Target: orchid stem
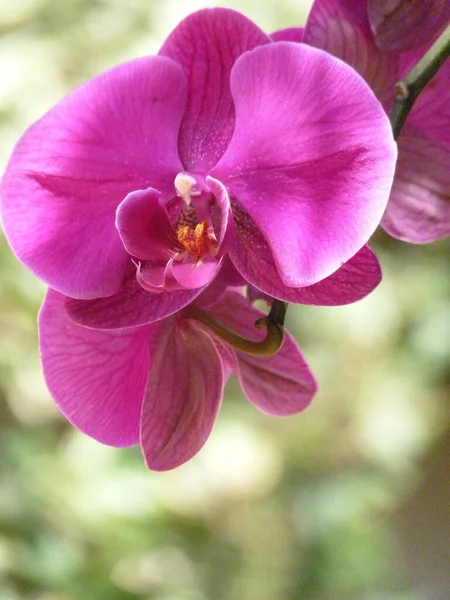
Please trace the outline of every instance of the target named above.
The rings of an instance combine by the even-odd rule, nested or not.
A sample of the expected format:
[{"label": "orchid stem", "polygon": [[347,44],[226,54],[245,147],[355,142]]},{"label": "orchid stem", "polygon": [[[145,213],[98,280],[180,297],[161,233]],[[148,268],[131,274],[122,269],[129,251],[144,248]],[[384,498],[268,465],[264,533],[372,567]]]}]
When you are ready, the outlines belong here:
[{"label": "orchid stem", "polygon": [[409,113],[413,106],[415,101],[423,89],[430,81],[444,63],[450,56],[450,24],[428,51],[407,75],[404,79],[400,80],[395,86],[395,93],[394,102],[389,116],[393,131],[394,139],[398,138]]},{"label": "orchid stem", "polygon": [[197,320],[207,327],[220,339],[235,349],[255,356],[268,357],[275,355],[281,347],[284,337],[284,320],[288,304],[278,300],[274,300],[268,315],[259,319],[255,323],[255,327],[259,329],[265,327],[267,328],[266,336],[264,340],[257,342],[243,337],[230,330],[205,311],[199,308],[193,307],[189,307],[183,311],[184,316]]}]

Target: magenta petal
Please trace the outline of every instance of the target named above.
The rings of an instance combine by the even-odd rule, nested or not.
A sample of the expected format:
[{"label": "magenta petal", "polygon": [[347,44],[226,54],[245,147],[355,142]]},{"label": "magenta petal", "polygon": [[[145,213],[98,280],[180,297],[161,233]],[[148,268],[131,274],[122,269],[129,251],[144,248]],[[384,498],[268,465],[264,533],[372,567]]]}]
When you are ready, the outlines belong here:
[{"label": "magenta petal", "polygon": [[221,361],[214,344],[210,337],[190,323],[173,318],[162,322],[157,325],[160,331],[158,345],[153,347],[151,359],[151,366],[141,419],[141,443],[146,463],[150,469],[161,471],[172,469],[182,464],[194,456],[204,445],[210,434],[220,407],[223,393],[224,379]]},{"label": "magenta petal", "polygon": [[167,262],[173,254],[175,249],[179,244],[173,231],[166,211],[160,200],[160,194],[157,190],[149,189],[132,192],[122,201],[117,210],[116,217],[116,225],[124,246],[128,253],[142,260],[152,260],[163,259]]},{"label": "magenta petal", "polygon": [[[235,351],[238,366],[236,374],[247,397],[258,409],[268,414],[281,416],[295,414],[305,409],[311,401],[317,389],[316,381],[304,359],[291,336],[286,332],[285,339],[281,348],[275,356],[264,358],[252,356],[239,351]],[[250,339],[258,340],[264,338],[265,332],[254,327],[254,322],[265,314],[256,309],[242,296],[235,292],[228,292],[220,302],[209,310],[218,320],[237,333]],[[236,364],[231,358],[225,358],[230,367],[236,370]]]},{"label": "magenta petal", "polygon": [[402,132],[398,141],[399,147],[399,157],[395,179],[387,209],[382,222],[383,228],[393,237],[413,243],[427,243],[450,234],[450,189],[449,148],[435,141],[425,137],[411,127],[405,127]]},{"label": "magenta petal", "polygon": [[208,284],[215,276],[220,266],[220,262],[213,258],[209,258],[205,257],[201,260],[197,260],[195,256],[191,258],[178,262],[175,260],[170,263],[171,274],[181,287],[187,289],[195,289],[200,288]]},{"label": "magenta petal", "polygon": [[418,48],[428,42],[442,30],[448,23],[450,19],[450,2],[446,0],[367,0],[367,8],[370,23],[379,47],[388,52],[404,52]]},{"label": "magenta petal", "polygon": [[290,41],[299,43],[303,41],[304,28],[296,27],[287,28],[273,32],[270,36],[273,42],[284,41]]},{"label": "magenta petal", "polygon": [[234,130],[234,109],[229,86],[230,72],[235,61],[244,52],[258,45],[267,43],[271,40],[252,22],[242,15],[232,10],[223,8],[216,8],[198,11],[185,18],[170,35],[160,50],[160,55],[167,56],[182,65],[188,81],[188,96],[187,107],[180,132],[179,143],[179,154],[186,170],[204,174],[216,163],[227,147]]},{"label": "magenta petal", "polygon": [[316,0],[311,9],[305,29],[303,40],[306,44],[325,50],[353,67],[368,83],[385,107],[391,104],[393,95],[393,89],[398,77],[398,58],[381,51],[377,47],[368,26],[365,3],[360,0]]},{"label": "magenta petal", "polygon": [[188,304],[201,292],[201,288],[196,290],[155,293],[150,293],[144,290],[137,282],[135,278],[131,277],[126,280],[116,294],[110,297],[91,300],[79,300],[66,298],[66,308],[69,315],[72,320],[82,326],[98,329],[112,329],[134,327],[154,322],[176,312]]},{"label": "magenta petal", "polygon": [[281,278],[285,285],[295,287],[313,284],[334,272],[364,245],[377,226],[385,209],[394,173],[396,150],[389,122],[381,106],[362,79],[348,66],[327,54],[303,44],[280,42],[254,49],[240,58],[233,69],[231,83],[236,106],[236,130],[227,152],[211,173],[226,185],[232,198],[241,204],[256,224],[270,247]]},{"label": "magenta petal", "polygon": [[238,270],[249,283],[267,295],[276,298],[293,303],[328,306],[348,304],[362,299],[378,285],[381,279],[381,272],[377,258],[368,247],[364,247],[353,257],[328,277],[311,286],[301,287],[289,287],[284,284],[278,272],[269,247],[249,217],[239,210],[235,210],[235,234],[230,254],[231,259]]},{"label": "magenta petal", "polygon": [[380,266],[376,256],[370,248],[365,246],[353,257],[331,275],[316,284],[296,290],[296,298],[295,302],[307,305],[330,306],[346,305],[358,301],[365,297],[375,289],[381,281],[382,275]]},{"label": "magenta petal", "polygon": [[41,356],[46,383],[59,408],[74,426],[100,442],[117,447],[133,445],[139,442],[140,416],[149,367],[148,345],[151,332],[149,327],[105,332],[87,329],[74,324],[67,316],[64,305],[64,296],[50,289],[42,306],[39,317],[39,331]]},{"label": "magenta petal", "polygon": [[52,287],[72,297],[89,298],[113,294],[118,289],[126,267],[126,255],[114,225],[114,216],[117,206],[130,191],[152,186],[162,191],[173,187],[174,177],[181,167],[177,152],[178,131],[185,105],[185,78],[179,65],[163,57],[149,57],[135,60],[120,66],[90,81],[73,91],[27,131],[17,145],[4,175],[1,189],[3,226],[12,248],[22,262]]}]

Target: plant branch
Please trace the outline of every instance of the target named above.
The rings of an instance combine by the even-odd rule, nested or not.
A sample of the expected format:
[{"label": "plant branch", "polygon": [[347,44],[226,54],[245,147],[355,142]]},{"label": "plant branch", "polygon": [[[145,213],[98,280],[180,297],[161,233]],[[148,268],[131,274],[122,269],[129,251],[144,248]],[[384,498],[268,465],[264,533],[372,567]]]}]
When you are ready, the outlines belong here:
[{"label": "plant branch", "polygon": [[444,63],[450,56],[450,24],[428,51],[407,75],[408,76],[396,83],[394,102],[389,116],[393,131],[394,139],[397,139],[405,122],[407,117],[413,106],[415,101],[421,92]]},{"label": "plant branch", "polygon": [[267,329],[266,336],[264,340],[257,342],[243,337],[230,330],[205,311],[199,308],[193,307],[189,307],[183,311],[183,316],[194,319],[200,322],[215,334],[220,339],[232,347],[238,350],[255,356],[268,357],[276,354],[282,345],[284,337],[284,321],[287,308],[287,303],[274,299],[269,314],[265,317],[258,319],[255,323],[255,327],[260,329],[266,327]]}]

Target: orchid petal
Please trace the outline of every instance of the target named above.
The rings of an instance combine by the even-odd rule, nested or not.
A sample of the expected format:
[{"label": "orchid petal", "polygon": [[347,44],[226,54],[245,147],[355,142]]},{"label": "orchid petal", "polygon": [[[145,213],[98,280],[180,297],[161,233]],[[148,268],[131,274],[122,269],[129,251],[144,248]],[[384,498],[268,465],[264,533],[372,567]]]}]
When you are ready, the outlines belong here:
[{"label": "orchid petal", "polygon": [[257,48],[238,59],[232,73],[231,83],[236,106],[236,130],[227,152],[210,174],[226,184],[232,197],[243,207],[256,224],[270,247],[281,278],[285,285],[292,287],[311,285],[333,273],[365,244],[377,226],[385,209],[394,173],[396,149],[389,122],[381,106],[359,76],[348,66],[325,53],[302,44],[280,42]]},{"label": "orchid petal", "polygon": [[303,41],[304,28],[296,27],[292,27],[276,31],[269,35],[273,42],[283,41],[290,41],[299,43]]},{"label": "orchid petal", "polygon": [[364,14],[365,10],[360,0],[352,0],[345,2],[341,0],[316,0],[311,9],[304,32],[303,42],[326,51],[350,65],[363,77],[386,108],[392,103],[394,85],[398,79],[398,58],[379,50],[376,45],[367,22],[367,18]]},{"label": "orchid petal", "polygon": [[383,228],[395,238],[418,244],[428,243],[450,234],[450,188],[449,147],[424,136],[410,126],[404,128],[399,138],[399,158],[393,187],[387,209],[382,221]]},{"label": "orchid petal", "polygon": [[114,216],[117,206],[129,192],[151,186],[161,191],[168,190],[181,166],[177,153],[178,132],[185,105],[186,89],[184,74],[178,65],[164,57],[148,57],[135,60],[117,67],[77,88],[27,131],[17,145],[4,175],[1,188],[3,225],[10,245],[21,261],[52,287],[69,296],[85,299],[113,294],[119,287],[127,266],[127,257],[114,225]]},{"label": "orchid petal", "polygon": [[[311,401],[317,389],[316,381],[298,348],[290,335],[286,332],[283,344],[277,354],[271,357],[257,357],[238,351],[234,351],[238,366],[236,374],[247,397],[259,410],[268,414],[281,416],[295,414],[305,409]],[[228,292],[217,305],[210,307],[209,312],[230,329],[245,337],[256,341],[264,338],[265,331],[255,328],[254,324],[256,320],[266,315],[249,304],[245,298],[236,292]],[[236,363],[228,357],[229,367],[236,369]]]},{"label": "orchid petal", "polygon": [[378,46],[387,52],[406,52],[423,46],[439,33],[448,23],[450,19],[450,1],[442,0],[367,0],[368,17]]},{"label": "orchid petal", "polygon": [[221,361],[214,344],[210,337],[190,323],[176,319],[170,319],[157,324],[161,331],[157,345],[152,349],[151,366],[141,419],[141,443],[146,463],[150,469],[161,471],[172,469],[182,464],[194,456],[204,445],[210,434],[220,407],[223,393],[224,379]]},{"label": "orchid petal", "polygon": [[187,106],[180,132],[179,143],[179,154],[186,170],[202,174],[207,172],[218,160],[226,150],[234,130],[234,108],[229,86],[230,72],[235,61],[243,53],[261,44],[269,43],[270,39],[251,21],[242,15],[232,10],[223,8],[200,10],[184,19],[171,34],[162,47],[159,54],[168,57],[177,62],[183,67],[188,83],[188,95]]},{"label": "orchid petal", "polygon": [[139,430],[140,416],[149,367],[148,341],[151,335],[151,327],[124,330],[106,331],[91,330],[77,325],[68,318],[64,304],[64,296],[50,289],[42,306],[39,317],[40,350],[46,383],[59,408],[71,423],[86,434],[103,443],[117,447],[133,445],[139,443]]},{"label": "orchid petal", "polygon": [[368,247],[364,247],[332,274],[315,284],[304,287],[289,287],[284,284],[277,270],[270,248],[248,215],[239,210],[235,210],[236,233],[234,237],[230,257],[237,269],[248,282],[268,296],[293,303],[327,306],[343,305],[355,302],[367,296],[379,283],[381,279],[381,272],[377,258]]},{"label": "orchid petal", "polygon": [[166,210],[160,201],[160,193],[150,187],[149,189],[132,192],[122,201],[117,210],[116,217],[116,225],[124,246],[128,253],[142,260],[163,260],[168,261],[179,244],[171,226]]},{"label": "orchid petal", "polygon": [[158,293],[150,293],[142,288],[137,282],[134,276],[126,279],[117,293],[110,297],[88,300],[66,299],[66,309],[70,318],[76,323],[83,326],[98,329],[112,329],[134,327],[151,323],[173,314],[191,302],[203,289]]}]

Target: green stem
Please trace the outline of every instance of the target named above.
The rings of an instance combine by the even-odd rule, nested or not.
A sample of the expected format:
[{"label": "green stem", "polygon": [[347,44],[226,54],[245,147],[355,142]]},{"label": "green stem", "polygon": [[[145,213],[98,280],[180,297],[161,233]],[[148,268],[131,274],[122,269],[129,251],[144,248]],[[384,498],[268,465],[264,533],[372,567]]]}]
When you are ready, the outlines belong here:
[{"label": "green stem", "polygon": [[428,51],[407,75],[404,79],[398,82],[395,87],[395,93],[394,102],[389,116],[393,131],[394,139],[398,138],[408,115],[412,108],[417,97],[444,63],[450,56],[450,24]]},{"label": "green stem", "polygon": [[193,307],[189,307],[183,311],[183,316],[197,320],[207,327],[220,339],[232,347],[238,350],[255,356],[266,357],[272,356],[276,354],[282,345],[284,337],[284,320],[288,304],[278,300],[274,300],[272,306],[268,315],[257,320],[255,323],[256,328],[267,328],[266,336],[264,340],[257,342],[243,337],[230,330],[205,311],[199,308]]}]

